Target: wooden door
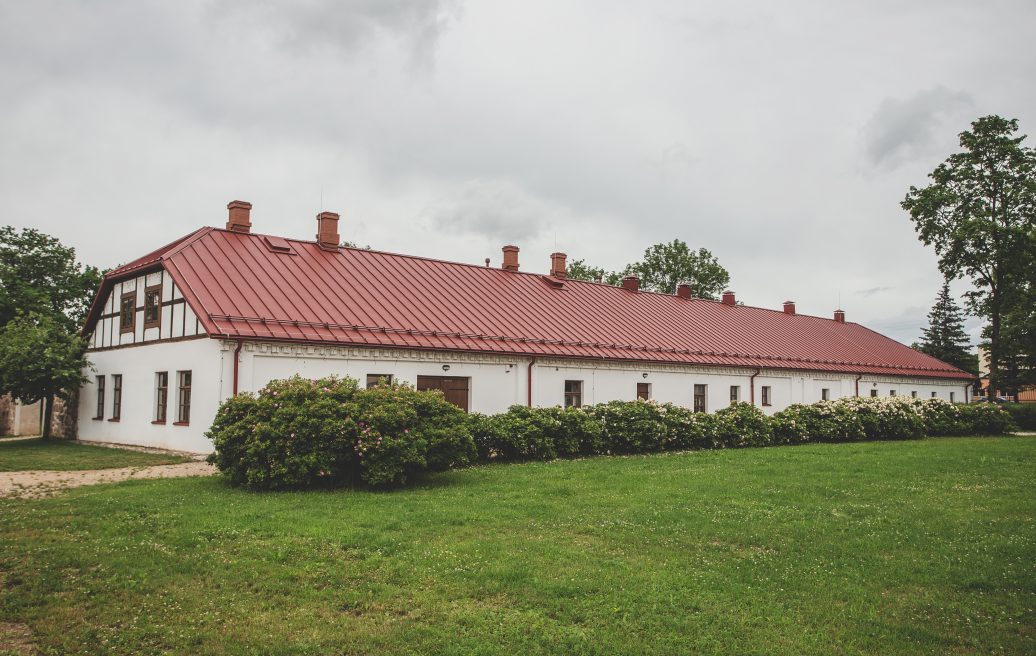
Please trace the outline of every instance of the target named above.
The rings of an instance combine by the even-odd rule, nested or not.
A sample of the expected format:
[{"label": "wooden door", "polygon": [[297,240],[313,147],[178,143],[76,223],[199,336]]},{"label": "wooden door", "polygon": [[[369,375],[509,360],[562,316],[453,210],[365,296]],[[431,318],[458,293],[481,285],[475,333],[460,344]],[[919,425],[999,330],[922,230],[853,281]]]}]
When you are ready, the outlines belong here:
[{"label": "wooden door", "polygon": [[442,391],[447,401],[466,411],[469,409],[469,403],[470,379],[466,377],[422,376],[418,376],[417,383],[417,389],[421,391],[434,390]]}]

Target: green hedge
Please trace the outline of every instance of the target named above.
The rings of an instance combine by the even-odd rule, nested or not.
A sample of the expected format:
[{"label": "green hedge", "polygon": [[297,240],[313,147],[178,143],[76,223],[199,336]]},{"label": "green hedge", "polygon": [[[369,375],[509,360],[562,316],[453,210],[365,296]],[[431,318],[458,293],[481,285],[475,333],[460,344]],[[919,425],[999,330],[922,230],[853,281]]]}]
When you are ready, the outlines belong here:
[{"label": "green hedge", "polygon": [[467,414],[446,401],[440,392],[419,392],[405,384],[385,384],[363,390],[351,379],[308,380],[297,377],[270,383],[257,394],[243,394],[224,401],[208,434],[216,449],[210,458],[233,484],[254,489],[283,489],[364,484],[376,487],[400,486],[425,471],[442,471],[478,461],[525,461],[596,455],[650,453],[671,450],[757,447],[778,444],[921,438],[932,435],[1001,435],[1015,429],[1009,413],[996,404],[952,404],[938,399],[884,398],[848,398],[789,407],[769,417],[753,405],[737,403],[711,414],[693,412],[681,406],[644,401],[616,401],[580,408],[514,406],[499,415]]},{"label": "green hedge", "polygon": [[1020,429],[1030,431],[1036,431],[1036,403],[1010,403],[999,406],[1006,410]]}]

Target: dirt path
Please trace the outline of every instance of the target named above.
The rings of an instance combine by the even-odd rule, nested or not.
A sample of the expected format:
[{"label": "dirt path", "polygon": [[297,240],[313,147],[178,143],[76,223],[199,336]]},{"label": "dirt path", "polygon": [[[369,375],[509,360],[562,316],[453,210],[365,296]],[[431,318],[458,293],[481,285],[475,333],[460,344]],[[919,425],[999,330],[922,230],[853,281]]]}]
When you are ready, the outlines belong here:
[{"label": "dirt path", "polygon": [[194,461],[180,464],[78,471],[34,471],[0,472],[0,497],[39,497],[68,488],[101,483],[109,483],[133,479],[148,479],[214,475],[216,471],[215,467],[203,461]]}]

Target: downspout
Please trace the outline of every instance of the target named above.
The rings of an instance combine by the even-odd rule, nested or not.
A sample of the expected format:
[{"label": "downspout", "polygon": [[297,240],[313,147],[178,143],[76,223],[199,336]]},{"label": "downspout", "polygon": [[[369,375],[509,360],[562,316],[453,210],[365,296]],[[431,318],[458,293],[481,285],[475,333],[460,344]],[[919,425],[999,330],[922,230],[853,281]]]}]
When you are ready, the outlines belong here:
[{"label": "downspout", "polygon": [[239,377],[239,355],[243,345],[243,340],[238,338],[237,344],[234,350],[233,373],[233,396],[238,395]]},{"label": "downspout", "polygon": [[536,358],[532,356],[527,368],[527,406],[531,408],[533,404],[532,399],[533,390],[532,379],[532,373],[533,367],[536,362]]},{"label": "downspout", "polygon": [[862,374],[860,374],[856,377],[855,382],[855,397],[859,397],[859,383],[862,378]]},{"label": "downspout", "polygon": [[750,401],[751,405],[755,406],[754,381],[756,377],[761,373],[761,368],[757,368],[755,372],[751,375],[750,380]]}]

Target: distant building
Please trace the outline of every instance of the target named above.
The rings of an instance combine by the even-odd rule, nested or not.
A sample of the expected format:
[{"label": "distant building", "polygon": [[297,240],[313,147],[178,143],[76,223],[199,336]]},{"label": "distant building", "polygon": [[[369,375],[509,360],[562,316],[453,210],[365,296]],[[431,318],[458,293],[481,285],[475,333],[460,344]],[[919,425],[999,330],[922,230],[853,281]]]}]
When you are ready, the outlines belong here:
[{"label": "distant building", "polygon": [[687,284],[668,294],[644,292],[632,276],[615,286],[566,279],[566,255],[552,253],[549,274],[519,272],[519,248],[504,245],[502,267],[494,268],[339,246],[338,214],[321,212],[315,242],[251,233],[250,204],[233,201],[225,229],[202,228],[107,274],[89,315],[85,330],[94,367],[79,397],[79,438],[205,452],[213,448],[205,435],[222,400],[241,391],[256,391],[271,380],[298,374],[313,378],[336,374],[371,384],[386,378],[442,391],[448,400],[467,410],[496,414],[515,404],[542,406],[590,404],[618,399],[651,399],[709,412],[743,400],[771,413],[793,404],[850,396],[910,396],[966,402],[971,375],[847,320],[840,309],[830,319],[797,314],[792,301],[777,310],[738,305],[733,292],[724,292],[721,302],[696,298]]},{"label": "distant building", "polygon": [[[988,349],[983,346],[977,346],[978,364],[978,370],[980,382],[980,394],[984,397],[988,397],[989,375],[989,358]],[[1020,389],[1018,394],[1014,400],[1021,403],[1036,403],[1036,386],[1025,386]]]}]

